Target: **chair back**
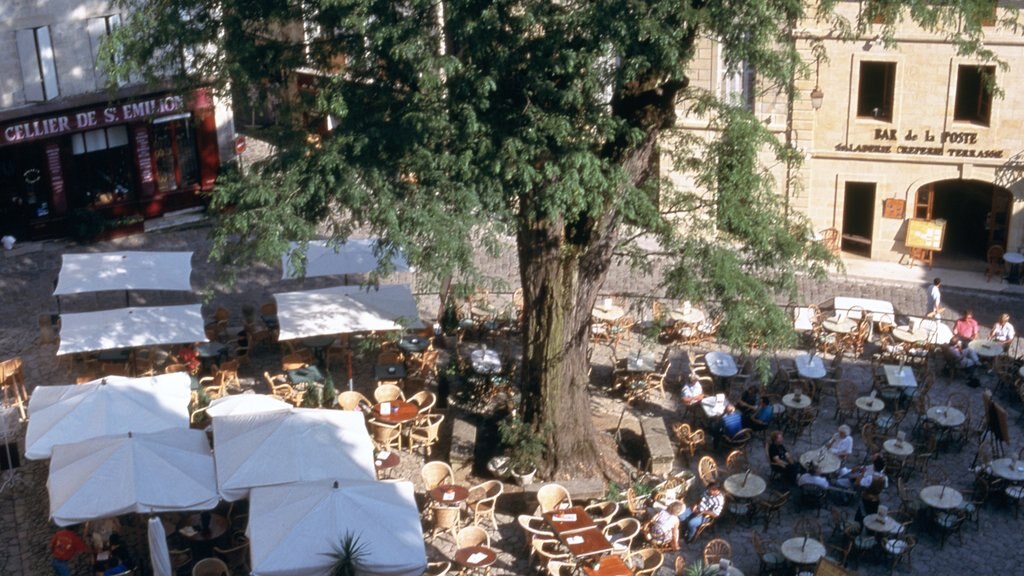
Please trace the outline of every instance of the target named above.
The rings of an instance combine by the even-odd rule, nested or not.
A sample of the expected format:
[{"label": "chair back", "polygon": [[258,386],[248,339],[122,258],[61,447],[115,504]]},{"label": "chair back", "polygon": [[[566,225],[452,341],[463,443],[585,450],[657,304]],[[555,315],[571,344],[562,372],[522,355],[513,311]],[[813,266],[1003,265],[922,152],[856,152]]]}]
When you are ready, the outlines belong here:
[{"label": "chair back", "polygon": [[726,467],[729,473],[733,474],[746,471],[750,467],[747,456],[743,450],[738,449],[730,452],[726,459]]},{"label": "chair back", "polygon": [[218,558],[206,558],[199,561],[193,566],[192,576],[230,576],[230,571],[228,567],[223,561]]},{"label": "chair back", "polygon": [[420,390],[408,399],[408,401],[416,405],[420,414],[428,414],[436,404],[436,395],[432,392],[425,390]]},{"label": "chair back", "polygon": [[572,506],[571,496],[566,488],[556,483],[549,483],[541,487],[537,493],[537,499],[542,512],[546,512],[563,507]]},{"label": "chair back", "polygon": [[338,394],[337,401],[338,406],[343,410],[361,410],[362,407],[371,408],[373,404],[364,395],[357,391],[344,391]]},{"label": "chair back", "polygon": [[664,555],[661,551],[651,548],[645,548],[634,553],[632,557],[639,560],[639,567],[633,572],[637,576],[649,576],[655,574],[661,567],[664,562]]},{"label": "chair back", "polygon": [[705,565],[717,565],[721,559],[732,560],[731,551],[731,547],[729,543],[722,539],[712,539],[705,547],[703,553],[703,558]]},{"label": "chair back", "polygon": [[437,562],[429,562],[423,576],[446,576],[450,571],[452,566],[451,562],[443,561]]},{"label": "chair back", "polygon": [[371,438],[378,449],[385,450],[393,446],[400,447],[401,439],[401,427],[398,425],[393,425],[375,420],[369,420]]},{"label": "chair back", "polygon": [[377,403],[384,402],[390,402],[398,400],[404,400],[404,395],[401,388],[399,386],[392,384],[380,384],[374,391],[374,398]]},{"label": "chair back", "polygon": [[467,526],[461,529],[456,536],[456,548],[464,548],[478,546],[490,547],[490,539],[488,534],[485,529],[475,526]]},{"label": "chair back", "polygon": [[634,518],[624,518],[609,524],[602,529],[602,533],[613,545],[615,549],[624,552],[630,549],[635,538],[640,532],[642,527],[639,521]]},{"label": "chair back", "polygon": [[439,486],[454,482],[454,474],[452,468],[447,463],[439,461],[426,462],[421,469],[421,477],[426,491],[430,491]]},{"label": "chair back", "polygon": [[705,456],[700,459],[698,466],[698,474],[704,484],[707,485],[713,482],[717,481],[718,471],[717,464],[712,456]]}]

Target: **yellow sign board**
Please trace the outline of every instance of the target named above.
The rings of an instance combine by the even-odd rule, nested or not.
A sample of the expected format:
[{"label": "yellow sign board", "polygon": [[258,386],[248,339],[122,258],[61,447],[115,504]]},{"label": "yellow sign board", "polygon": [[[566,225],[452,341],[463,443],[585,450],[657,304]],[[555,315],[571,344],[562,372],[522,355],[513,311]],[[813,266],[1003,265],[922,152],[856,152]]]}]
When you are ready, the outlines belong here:
[{"label": "yellow sign board", "polygon": [[916,248],[935,251],[942,251],[946,221],[941,219],[937,220],[909,219],[907,225],[905,244],[907,248]]}]

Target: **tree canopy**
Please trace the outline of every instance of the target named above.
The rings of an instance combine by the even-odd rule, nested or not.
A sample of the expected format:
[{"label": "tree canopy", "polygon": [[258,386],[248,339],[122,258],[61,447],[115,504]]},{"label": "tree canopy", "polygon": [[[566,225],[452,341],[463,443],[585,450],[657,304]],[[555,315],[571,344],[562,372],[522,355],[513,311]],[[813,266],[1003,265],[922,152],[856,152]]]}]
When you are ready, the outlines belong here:
[{"label": "tree canopy", "polygon": [[[493,255],[515,242],[527,305],[524,335],[524,411],[531,422],[569,424],[564,407],[586,396],[585,355],[591,309],[613,258],[620,255],[644,269],[654,257],[664,262],[666,295],[714,303],[723,316],[720,337],[729,344],[777,347],[793,342],[789,318],[771,302],[776,294],[794,290],[794,272],[823,274],[828,255],[814,241],[806,218],[783,210],[783,201],[762,162],[766,154],[792,166],[801,159],[740,104],[691,87],[686,72],[701,37],[721,42],[726,68],[753,67],[760,89],[793,98],[793,77],[807,73],[791,34],[797,23],[816,17],[840,35],[855,36],[878,17],[891,24],[908,17],[963,44],[964,51],[981,52],[980,19],[986,0],[939,3],[916,0],[868,0],[854,22],[835,15],[841,1],[759,0],[232,0],[118,0],[132,12],[107,51],[112,66],[189,86],[208,86],[253,102],[277,94],[277,106],[289,120],[280,126],[278,154],[246,173],[223,176],[210,202],[217,217],[214,256],[236,265],[257,259],[276,262],[288,242],[326,235],[342,240],[358,227],[384,238],[382,261],[399,248],[421,272],[438,277],[474,274],[473,254],[481,247]],[[549,428],[549,467],[568,474],[593,462],[586,419],[575,438],[558,438]],[[716,138],[700,138],[674,129],[677,109],[706,115]],[[689,190],[673,185],[657,168],[664,159],[699,185]],[[293,71],[312,70],[316,78],[314,90],[295,90]],[[329,117],[334,130],[314,136],[313,125]]]}]

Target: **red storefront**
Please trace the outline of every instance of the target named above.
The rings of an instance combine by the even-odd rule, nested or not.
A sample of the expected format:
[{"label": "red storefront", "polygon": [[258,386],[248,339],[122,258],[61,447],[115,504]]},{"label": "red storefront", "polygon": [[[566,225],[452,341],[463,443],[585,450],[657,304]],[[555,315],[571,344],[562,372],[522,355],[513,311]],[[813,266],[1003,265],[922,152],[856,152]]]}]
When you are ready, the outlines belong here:
[{"label": "red storefront", "polygon": [[206,90],[200,90],[188,96],[159,93],[97,105],[69,108],[0,122],[0,235],[11,234],[20,239],[38,239],[68,236],[75,220],[88,210],[109,219],[137,216],[149,218],[203,203],[200,193],[213,187],[220,164],[212,97]]}]

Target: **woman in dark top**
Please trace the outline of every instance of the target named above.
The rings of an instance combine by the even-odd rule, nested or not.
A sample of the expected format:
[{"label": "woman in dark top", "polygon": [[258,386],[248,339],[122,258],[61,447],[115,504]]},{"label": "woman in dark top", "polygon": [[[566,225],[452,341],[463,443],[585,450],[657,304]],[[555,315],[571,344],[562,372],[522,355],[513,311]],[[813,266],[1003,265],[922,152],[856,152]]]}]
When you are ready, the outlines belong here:
[{"label": "woman in dark top", "polygon": [[771,441],[768,447],[768,454],[771,466],[781,472],[786,480],[790,482],[795,482],[797,478],[804,470],[801,464],[790,454],[788,450],[783,444],[783,433],[780,431],[774,431],[771,435]]}]

